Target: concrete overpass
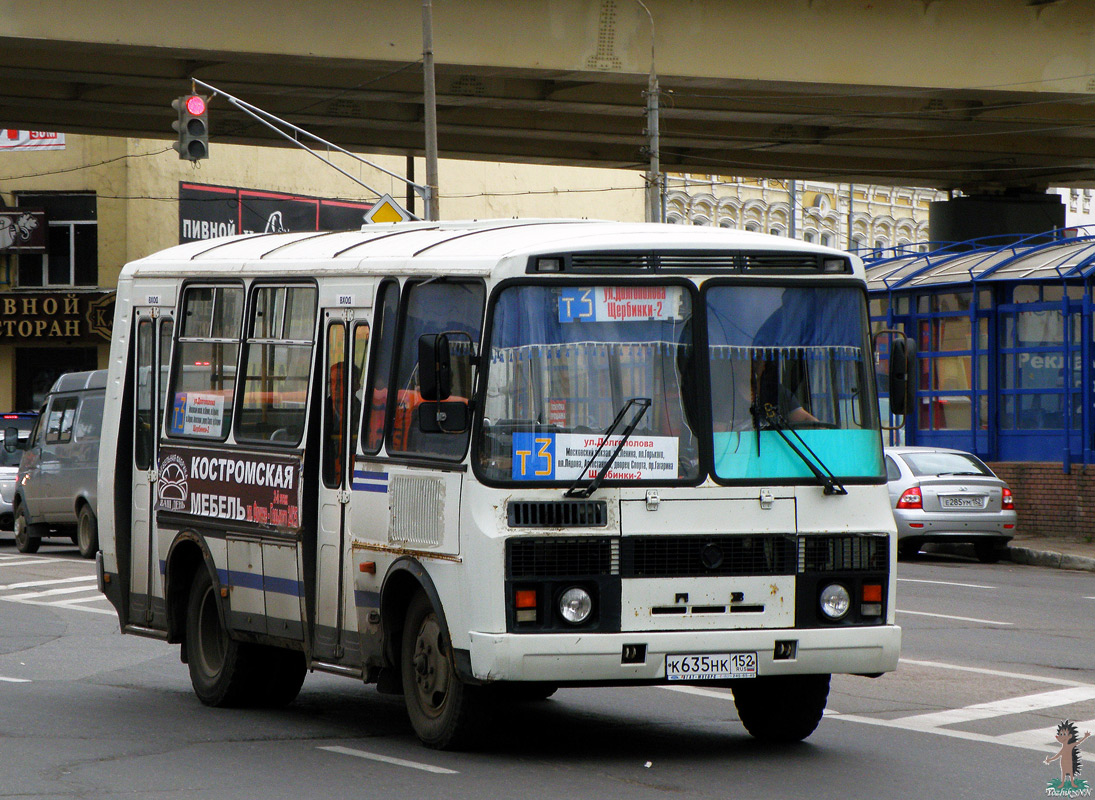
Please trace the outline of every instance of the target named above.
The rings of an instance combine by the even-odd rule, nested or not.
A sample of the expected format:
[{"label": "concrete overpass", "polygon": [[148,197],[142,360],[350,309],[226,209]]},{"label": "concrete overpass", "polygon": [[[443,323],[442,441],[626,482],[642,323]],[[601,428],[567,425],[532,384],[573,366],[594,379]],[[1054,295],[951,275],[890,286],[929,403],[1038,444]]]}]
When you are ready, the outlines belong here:
[{"label": "concrete overpass", "polygon": [[[1095,2],[1074,0],[646,0],[654,25],[637,0],[433,0],[440,154],[452,157],[643,168],[647,160],[643,98],[652,59],[661,83],[661,155],[663,170],[930,186],[980,192],[1012,187],[1095,186]],[[0,121],[6,127],[173,139],[171,101],[199,78],[352,150],[420,154],[423,145],[421,4],[412,0],[297,0],[102,0],[79,4],[61,0],[9,1],[0,14]],[[218,142],[271,143],[270,132],[215,99],[211,107],[212,157]]]}]

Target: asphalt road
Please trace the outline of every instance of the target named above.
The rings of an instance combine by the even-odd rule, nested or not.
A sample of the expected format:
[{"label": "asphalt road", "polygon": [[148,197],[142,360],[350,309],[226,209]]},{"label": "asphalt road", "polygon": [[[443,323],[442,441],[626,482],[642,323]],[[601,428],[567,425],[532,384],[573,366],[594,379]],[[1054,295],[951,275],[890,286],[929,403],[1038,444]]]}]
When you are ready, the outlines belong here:
[{"label": "asphalt road", "polygon": [[0,798],[228,798],[549,798],[861,798],[1042,798],[1059,768],[1042,761],[1057,750],[1053,738],[1058,721],[1067,717],[1095,730],[1095,581],[1091,574],[1004,564],[987,566],[955,557],[928,557],[899,565],[899,620],[905,631],[901,668],[881,679],[835,676],[826,720],[806,743],[780,749],[756,744],[739,724],[729,690],[699,688],[563,689],[550,700],[513,709],[496,720],[496,733],[475,753],[432,752],[419,746],[405,718],[401,701],[339,677],[311,674],[297,702],[283,711],[209,710],[194,698],[177,647],[120,634],[108,603],[95,593],[93,564],[79,559],[73,547],[46,544],[36,556],[24,556],[0,541]]}]

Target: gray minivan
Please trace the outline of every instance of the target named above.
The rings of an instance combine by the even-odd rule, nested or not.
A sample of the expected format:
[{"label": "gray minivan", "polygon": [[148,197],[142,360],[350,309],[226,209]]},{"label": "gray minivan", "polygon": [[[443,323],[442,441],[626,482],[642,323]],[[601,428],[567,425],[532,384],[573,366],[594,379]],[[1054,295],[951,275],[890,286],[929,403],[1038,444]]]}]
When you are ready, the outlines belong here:
[{"label": "gray minivan", "polygon": [[105,400],[106,370],[64,374],[58,378],[49,394],[28,441],[20,463],[14,498],[14,530],[17,549],[24,553],[36,553],[44,536],[70,536],[84,558],[93,558],[98,548],[97,517],[97,477],[99,442]]}]

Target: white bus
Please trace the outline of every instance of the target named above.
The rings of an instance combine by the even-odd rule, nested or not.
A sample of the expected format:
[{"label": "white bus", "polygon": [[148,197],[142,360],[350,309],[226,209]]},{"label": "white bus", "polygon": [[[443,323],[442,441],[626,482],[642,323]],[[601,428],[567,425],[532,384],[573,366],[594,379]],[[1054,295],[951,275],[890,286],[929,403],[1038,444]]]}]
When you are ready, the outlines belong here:
[{"label": "white bus", "polygon": [[752,735],[774,741],[808,737],[823,716],[832,672],[877,676],[897,666],[901,629],[895,625],[895,528],[888,501],[862,263],[845,253],[782,238],[718,229],[596,222],[513,221],[379,224],[348,232],[260,234],[183,244],[129,264],[119,278],[100,461],[100,586],[117,610],[123,632],[179,643],[197,696],[208,705],[286,704],[296,696],[309,669],[339,674],[403,695],[414,730],[429,747],[456,747],[472,737],[483,705],[545,696],[559,687],[701,682],[732,687],[739,716]]}]

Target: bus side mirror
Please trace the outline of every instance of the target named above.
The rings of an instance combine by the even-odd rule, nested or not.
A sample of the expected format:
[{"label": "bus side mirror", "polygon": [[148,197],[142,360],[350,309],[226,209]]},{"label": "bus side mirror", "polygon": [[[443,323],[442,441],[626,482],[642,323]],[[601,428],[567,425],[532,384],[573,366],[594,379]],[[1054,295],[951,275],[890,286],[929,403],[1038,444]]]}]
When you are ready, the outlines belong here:
[{"label": "bus side mirror", "polygon": [[15,452],[20,449],[18,438],[18,429],[12,426],[4,428],[4,450],[9,453]]},{"label": "bus side mirror", "polygon": [[894,338],[891,343],[889,361],[890,368],[888,389],[891,413],[898,416],[906,415],[911,410],[913,402],[916,350],[915,341],[903,336]]},{"label": "bus side mirror", "polygon": [[452,373],[452,362],[448,334],[424,334],[419,339],[419,390],[423,401],[438,401],[445,400],[451,395]]}]

